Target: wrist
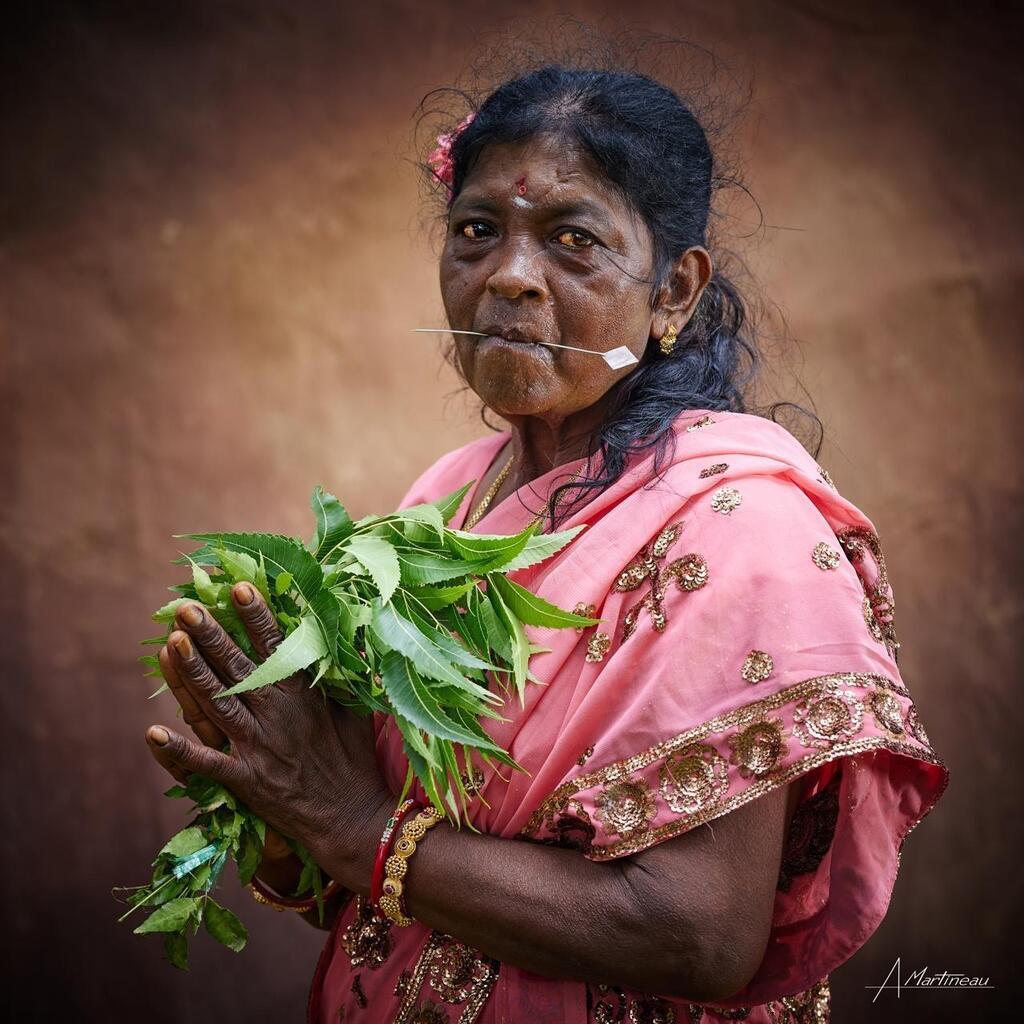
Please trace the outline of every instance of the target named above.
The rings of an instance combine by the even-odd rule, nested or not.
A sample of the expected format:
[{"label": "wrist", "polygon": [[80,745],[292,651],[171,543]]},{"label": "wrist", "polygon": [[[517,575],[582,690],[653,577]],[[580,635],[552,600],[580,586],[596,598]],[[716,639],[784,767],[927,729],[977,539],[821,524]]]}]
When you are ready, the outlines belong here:
[{"label": "wrist", "polygon": [[331,877],[338,880],[348,889],[365,897],[369,896],[374,864],[381,834],[388,819],[395,810],[396,798],[389,792],[384,791],[369,801],[361,801],[359,817],[353,822],[352,807],[347,813],[328,824],[314,836],[308,848],[317,861]]}]

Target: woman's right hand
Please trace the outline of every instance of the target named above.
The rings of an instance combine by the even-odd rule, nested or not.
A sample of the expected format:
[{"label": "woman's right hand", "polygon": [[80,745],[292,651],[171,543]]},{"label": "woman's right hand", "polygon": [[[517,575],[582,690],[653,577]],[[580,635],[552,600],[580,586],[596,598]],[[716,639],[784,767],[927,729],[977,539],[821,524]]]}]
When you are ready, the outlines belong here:
[{"label": "woman's right hand", "polygon": [[[224,733],[205,714],[200,704],[185,682],[186,676],[178,671],[177,643],[187,634],[177,630],[172,632],[157,656],[162,676],[181,707],[184,719],[202,743],[217,750],[222,750],[226,740]],[[301,869],[301,862],[291,849],[282,835],[268,825],[266,831],[262,863],[257,872],[262,877],[269,872],[279,879],[294,875],[296,885]],[[282,635],[275,625],[258,631],[250,628],[247,623],[247,631],[261,660],[265,659],[282,639]],[[186,770],[173,759],[166,747],[159,747],[147,734],[147,743],[154,757],[178,783],[184,785],[188,777]],[[294,865],[284,864],[289,858],[294,861]],[[214,664],[215,671],[226,667]]]}]

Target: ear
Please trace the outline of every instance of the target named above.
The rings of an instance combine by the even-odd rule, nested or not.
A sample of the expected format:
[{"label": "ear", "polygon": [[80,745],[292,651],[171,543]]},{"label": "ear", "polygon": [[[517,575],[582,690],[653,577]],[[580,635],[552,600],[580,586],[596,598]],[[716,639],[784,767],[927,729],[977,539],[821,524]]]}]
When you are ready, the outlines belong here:
[{"label": "ear", "polygon": [[671,323],[681,332],[693,315],[704,291],[711,279],[714,269],[710,254],[702,246],[693,246],[686,250],[680,257],[658,295],[658,299],[652,319],[651,334],[656,340],[662,338]]}]

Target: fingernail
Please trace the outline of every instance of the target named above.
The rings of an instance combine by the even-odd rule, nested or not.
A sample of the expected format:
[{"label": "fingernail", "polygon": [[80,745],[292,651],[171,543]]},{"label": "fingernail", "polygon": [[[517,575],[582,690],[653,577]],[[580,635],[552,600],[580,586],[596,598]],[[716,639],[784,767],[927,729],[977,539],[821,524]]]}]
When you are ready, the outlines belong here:
[{"label": "fingernail", "polygon": [[169,735],[164,728],[158,726],[156,727],[152,727],[148,732],[149,737],[159,746],[163,746],[167,744],[169,740]]},{"label": "fingernail", "polygon": [[195,604],[190,604],[183,607],[179,612],[179,616],[184,623],[191,626],[198,626],[203,620],[203,613],[199,606]]},{"label": "fingernail", "polygon": [[246,583],[240,583],[235,588],[234,592],[238,603],[244,606],[251,604],[254,598],[254,593],[252,588]]},{"label": "fingernail", "polygon": [[186,634],[177,640],[176,647],[179,655],[186,660],[190,660],[194,654],[194,648],[188,635]]}]

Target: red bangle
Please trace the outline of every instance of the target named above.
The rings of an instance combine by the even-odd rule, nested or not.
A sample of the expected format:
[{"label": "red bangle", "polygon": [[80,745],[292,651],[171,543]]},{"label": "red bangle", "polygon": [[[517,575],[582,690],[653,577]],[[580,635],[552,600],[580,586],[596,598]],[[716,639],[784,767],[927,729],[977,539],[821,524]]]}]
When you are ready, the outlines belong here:
[{"label": "red bangle", "polygon": [[380,839],[374,864],[371,882],[370,901],[371,906],[376,906],[382,894],[385,871],[385,863],[389,855],[392,841],[402,822],[412,811],[421,809],[425,806],[419,801],[410,797],[398,806],[386,823]]},{"label": "red bangle", "polygon": [[[316,907],[317,903],[315,896],[306,900],[282,897],[254,875],[249,884],[255,897],[261,897],[263,901],[274,907],[302,912]],[[323,889],[322,894],[325,900],[331,896],[341,887],[341,883],[331,878]]]}]

